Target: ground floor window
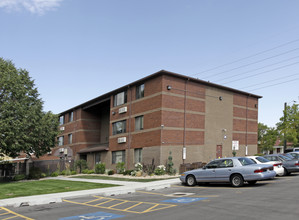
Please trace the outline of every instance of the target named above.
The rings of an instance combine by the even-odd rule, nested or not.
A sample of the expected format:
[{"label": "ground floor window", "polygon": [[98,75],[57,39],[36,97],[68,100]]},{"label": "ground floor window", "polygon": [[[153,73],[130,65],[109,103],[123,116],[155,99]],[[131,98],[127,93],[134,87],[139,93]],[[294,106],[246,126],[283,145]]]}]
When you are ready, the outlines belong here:
[{"label": "ground floor window", "polygon": [[101,162],[101,153],[100,152],[96,152],[95,155],[95,164],[97,164]]},{"label": "ground floor window", "polygon": [[112,164],[115,164],[119,162],[125,162],[125,150],[121,151],[113,151],[112,154]]},{"label": "ground floor window", "polygon": [[141,163],[142,161],[142,148],[137,148],[139,149],[134,149],[134,157],[135,163]]}]

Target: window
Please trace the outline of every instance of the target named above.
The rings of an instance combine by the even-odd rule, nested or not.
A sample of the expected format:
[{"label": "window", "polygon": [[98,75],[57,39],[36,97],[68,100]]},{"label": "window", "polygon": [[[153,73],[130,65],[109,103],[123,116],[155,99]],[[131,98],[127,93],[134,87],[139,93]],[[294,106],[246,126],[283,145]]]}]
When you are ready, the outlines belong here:
[{"label": "window", "polygon": [[113,128],[113,135],[119,134],[121,133],[125,133],[126,131],[126,120],[121,121],[117,122],[116,122],[112,124]]},{"label": "window", "polygon": [[59,138],[58,136],[58,146],[60,146],[64,145],[64,136],[60,136]]},{"label": "window", "polygon": [[136,99],[139,99],[144,97],[144,84],[137,86],[136,89]]},{"label": "window", "polygon": [[59,125],[65,124],[64,123],[64,115],[63,115],[59,117]]},{"label": "window", "polygon": [[137,148],[139,149],[134,149],[134,155],[135,163],[141,163],[142,161],[142,148]]},{"label": "window", "polygon": [[119,162],[125,162],[125,152],[124,150],[122,151],[116,151],[112,152],[112,164],[115,164]]},{"label": "window", "polygon": [[230,159],[226,159],[221,161],[220,162],[218,166],[218,168],[224,168],[233,167],[233,161]]},{"label": "window", "polygon": [[69,115],[69,122],[72,122],[73,120],[73,112],[70,112]]},{"label": "window", "polygon": [[219,161],[220,160],[214,160],[216,161],[212,161],[206,165],[207,170],[208,169],[212,169],[217,168]]},{"label": "window", "polygon": [[254,164],[254,163],[251,159],[247,158],[240,158],[238,159],[242,165],[243,166]]},{"label": "window", "polygon": [[68,144],[72,144],[72,134],[69,134],[68,137]]},{"label": "window", "polygon": [[141,130],[143,130],[143,116],[139,116],[135,118],[135,129],[136,131]]},{"label": "window", "polygon": [[96,152],[95,155],[95,164],[97,164],[101,162],[101,153],[100,152]]},{"label": "window", "polygon": [[119,93],[115,95],[114,96],[114,106],[122,105],[123,104],[127,102],[127,92],[125,91],[120,93]]}]

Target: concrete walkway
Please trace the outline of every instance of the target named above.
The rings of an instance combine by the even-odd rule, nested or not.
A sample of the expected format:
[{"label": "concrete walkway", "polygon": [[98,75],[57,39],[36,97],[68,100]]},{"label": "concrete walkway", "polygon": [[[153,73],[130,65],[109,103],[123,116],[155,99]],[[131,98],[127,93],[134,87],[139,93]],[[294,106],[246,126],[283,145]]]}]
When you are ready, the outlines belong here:
[{"label": "concrete walkway", "polygon": [[0,200],[0,207],[13,206],[13,207],[28,206],[56,203],[61,202],[65,199],[77,198],[78,197],[97,195],[109,196],[132,193],[136,192],[138,190],[144,190],[149,191],[158,189],[169,188],[172,184],[176,184],[180,183],[179,178],[162,180],[149,182],[143,183],[145,182],[137,182],[119,181],[111,180],[89,179],[74,178],[60,177],[51,177],[47,179],[54,179],[74,181],[80,181],[98,183],[105,183],[119,185],[121,186],[105,188],[94,189],[77,191],[41,195],[21,197]]}]

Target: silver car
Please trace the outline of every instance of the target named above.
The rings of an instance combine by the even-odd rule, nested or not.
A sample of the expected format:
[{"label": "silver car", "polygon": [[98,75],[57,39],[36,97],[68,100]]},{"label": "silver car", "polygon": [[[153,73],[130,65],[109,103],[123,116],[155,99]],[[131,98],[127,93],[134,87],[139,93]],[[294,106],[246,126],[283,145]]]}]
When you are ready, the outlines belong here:
[{"label": "silver car", "polygon": [[289,175],[293,172],[299,172],[299,163],[298,159],[293,159],[283,155],[279,154],[272,154],[270,155],[265,155],[264,157],[269,160],[272,161],[278,161],[282,162],[283,168],[284,166],[285,174],[285,175]]},{"label": "silver car", "polygon": [[181,174],[180,179],[183,184],[187,184],[189,186],[193,186],[199,183],[221,182],[226,183],[231,183],[232,186],[237,187],[243,186],[245,182],[252,185],[261,180],[273,179],[277,175],[273,169],[273,165],[266,164],[255,164],[251,159],[244,157],[232,157],[230,158],[222,158],[214,160],[210,162],[206,166],[202,167],[204,168],[187,171]]}]

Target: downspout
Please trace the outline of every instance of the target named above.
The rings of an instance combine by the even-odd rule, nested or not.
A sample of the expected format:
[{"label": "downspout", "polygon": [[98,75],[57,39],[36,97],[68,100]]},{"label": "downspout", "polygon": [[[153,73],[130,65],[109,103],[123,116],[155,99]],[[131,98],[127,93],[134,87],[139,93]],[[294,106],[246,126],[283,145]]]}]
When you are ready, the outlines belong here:
[{"label": "downspout", "polygon": [[129,111],[129,131],[128,140],[129,138],[128,145],[128,154],[127,159],[128,157],[127,164],[127,170],[129,169],[130,165],[130,155],[131,151],[130,153],[131,145],[131,123],[132,107],[132,87],[131,89],[129,85],[128,87],[128,91],[130,91],[130,96]]},{"label": "downspout", "polygon": [[[248,144],[248,139],[247,141],[248,137],[248,100],[249,96],[247,96],[246,103],[246,128],[245,143],[245,154],[246,154],[247,154]],[[247,156],[247,155],[244,155],[246,156]]]}]

